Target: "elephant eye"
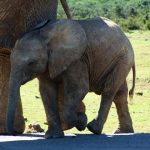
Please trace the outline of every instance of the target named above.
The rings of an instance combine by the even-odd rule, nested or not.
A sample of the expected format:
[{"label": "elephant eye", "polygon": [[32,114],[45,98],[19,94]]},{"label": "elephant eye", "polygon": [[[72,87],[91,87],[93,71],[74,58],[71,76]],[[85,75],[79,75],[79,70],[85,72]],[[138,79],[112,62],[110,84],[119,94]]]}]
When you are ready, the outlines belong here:
[{"label": "elephant eye", "polygon": [[36,63],[33,61],[31,62],[30,63],[29,61],[28,66],[32,66]]}]

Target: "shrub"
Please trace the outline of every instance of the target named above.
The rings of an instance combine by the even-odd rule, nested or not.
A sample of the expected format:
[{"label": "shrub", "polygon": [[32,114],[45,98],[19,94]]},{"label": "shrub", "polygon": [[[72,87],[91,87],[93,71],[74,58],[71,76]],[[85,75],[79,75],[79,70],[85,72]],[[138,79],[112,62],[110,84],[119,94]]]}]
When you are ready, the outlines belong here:
[{"label": "shrub", "polygon": [[[74,19],[86,19],[91,18],[97,16],[103,16],[108,18],[114,21],[120,25],[125,31],[129,30],[148,29],[150,30],[150,0],[125,0],[127,1],[119,0],[91,0],[80,0],[76,1],[72,0],[68,0],[69,5],[69,9],[70,7]],[[62,5],[59,5],[58,14],[58,18],[66,18],[66,14],[65,16],[64,11],[61,6]]]},{"label": "shrub", "polygon": [[140,26],[140,22],[137,20],[133,18],[129,18],[127,21],[127,28],[130,30],[137,30],[141,28]]},{"label": "shrub", "polygon": [[147,20],[145,27],[146,25],[146,29],[150,30],[150,20],[148,22]]}]

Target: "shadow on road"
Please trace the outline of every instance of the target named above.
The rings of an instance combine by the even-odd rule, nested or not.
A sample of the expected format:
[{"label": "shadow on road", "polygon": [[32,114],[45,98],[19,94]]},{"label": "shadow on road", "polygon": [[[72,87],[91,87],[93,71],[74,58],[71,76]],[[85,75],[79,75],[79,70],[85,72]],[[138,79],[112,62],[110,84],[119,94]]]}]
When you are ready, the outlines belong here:
[{"label": "shadow on road", "polygon": [[71,135],[67,135],[63,138],[59,139],[45,139],[44,140],[43,135],[32,134],[25,134],[21,136],[0,136],[0,150],[52,150],[100,150],[111,150],[150,150],[150,133],[144,134],[145,133],[141,133],[139,134],[131,134],[111,135],[96,135],[90,134],[86,135],[86,134]]}]

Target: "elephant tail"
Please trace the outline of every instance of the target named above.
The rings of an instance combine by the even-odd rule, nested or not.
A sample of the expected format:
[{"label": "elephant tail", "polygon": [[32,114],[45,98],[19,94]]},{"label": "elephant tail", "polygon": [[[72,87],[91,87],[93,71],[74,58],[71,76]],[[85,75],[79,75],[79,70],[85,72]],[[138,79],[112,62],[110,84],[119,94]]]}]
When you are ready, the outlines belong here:
[{"label": "elephant tail", "polygon": [[68,4],[66,0],[60,0],[61,3],[66,14],[68,19],[72,19],[72,17]]},{"label": "elephant tail", "polygon": [[129,92],[129,97],[131,101],[133,98],[135,86],[135,81],[136,73],[135,62],[132,67],[133,76],[132,87]]}]

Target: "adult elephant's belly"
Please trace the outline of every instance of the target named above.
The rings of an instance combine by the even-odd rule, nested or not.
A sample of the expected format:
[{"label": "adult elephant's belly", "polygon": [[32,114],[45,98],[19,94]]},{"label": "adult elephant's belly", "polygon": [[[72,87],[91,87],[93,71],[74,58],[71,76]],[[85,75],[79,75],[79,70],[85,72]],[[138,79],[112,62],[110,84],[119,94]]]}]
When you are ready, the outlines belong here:
[{"label": "adult elephant's belly", "polygon": [[3,0],[1,1],[0,2],[0,47],[3,48],[12,48],[16,40],[25,33],[29,31],[30,31],[30,29],[45,20],[50,19],[50,17],[54,15],[53,13],[52,15],[52,9],[56,9],[57,7],[57,3],[56,0],[53,2],[53,5],[56,5],[56,6],[52,6],[52,1],[48,0],[38,0],[34,1],[28,0],[25,1],[21,0]]}]

